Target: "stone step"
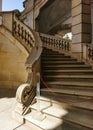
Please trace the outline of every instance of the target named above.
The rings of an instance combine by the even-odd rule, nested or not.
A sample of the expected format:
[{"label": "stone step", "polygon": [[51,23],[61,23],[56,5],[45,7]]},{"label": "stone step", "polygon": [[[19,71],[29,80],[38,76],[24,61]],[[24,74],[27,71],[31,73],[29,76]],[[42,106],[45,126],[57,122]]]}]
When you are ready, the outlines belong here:
[{"label": "stone step", "polygon": [[[59,89],[63,89],[74,90],[78,92],[78,91],[82,91],[81,92],[85,90],[86,91],[93,91],[93,86],[86,86],[88,85],[84,86],[82,86],[75,84],[77,85],[54,85],[50,87],[56,89],[56,88]],[[46,84],[47,84],[47,83],[46,82]]]},{"label": "stone step", "polygon": [[71,70],[69,69],[73,70],[71,69],[77,69],[75,70],[79,69],[80,70],[85,69],[89,69],[93,68],[89,65],[68,65],[70,64],[66,65],[55,65],[57,66],[53,65],[46,65],[46,63],[43,67],[44,69],[49,70],[53,69],[56,70],[54,69],[59,70],[64,70],[62,69],[66,70],[64,69],[68,70],[66,69]]},{"label": "stone step", "polygon": [[[66,109],[70,106],[66,104],[61,102],[58,102],[52,99],[48,98],[44,96],[42,96],[40,95],[39,101],[41,102],[39,103],[43,105],[40,105],[40,109],[42,110],[42,109],[51,107],[52,106],[60,109],[64,108],[62,109]],[[34,107],[37,107],[35,103],[33,106],[31,106],[34,110]],[[35,99],[36,100],[39,98],[36,96]],[[59,118],[61,117],[55,116]]]},{"label": "stone step", "polygon": [[85,75],[90,76],[88,75],[93,75],[93,70],[73,70],[75,69],[71,70],[55,70],[51,69],[53,70],[43,70],[42,73],[45,77],[45,75],[51,75],[49,76],[56,75],[69,75],[67,76],[74,75]]},{"label": "stone step", "polygon": [[73,58],[50,58],[46,57],[48,58],[42,58],[43,62],[48,62],[46,61],[50,62],[54,61],[52,62],[56,61],[57,62],[62,61],[60,62],[65,61],[77,61],[77,59]]},{"label": "stone step", "polygon": [[48,115],[44,113],[44,114],[41,112],[31,110],[33,111],[29,114],[28,114],[24,117],[25,121],[25,124],[29,126],[29,127],[33,125],[32,124],[36,126],[37,127],[36,130],[61,130],[63,122],[62,119],[55,118],[55,117]]},{"label": "stone step", "polygon": [[75,61],[71,60],[73,61],[56,61],[58,62],[52,61],[42,61],[43,65],[46,64],[51,65],[55,65],[53,64],[58,65],[65,65],[63,64],[68,65],[66,64],[72,65],[76,65],[80,64],[81,65],[85,63],[80,61]]},{"label": "stone step", "polygon": [[60,53],[51,51],[43,51],[42,55],[56,55],[60,56],[64,55],[64,53]]},{"label": "stone step", "polygon": [[92,115],[93,111],[83,110],[85,109],[70,108],[72,109],[68,109],[68,114],[62,118],[65,120],[71,122],[74,124],[74,123],[81,126],[86,127],[85,130],[87,128],[91,130],[93,129],[93,116]]},{"label": "stone step", "polygon": [[62,75],[58,74],[60,75],[45,75],[44,77],[45,81],[48,81],[46,82],[50,81],[54,82],[52,81],[67,81],[67,82],[71,81],[74,82],[72,81],[85,82],[83,81],[88,82],[93,82],[93,75]]},{"label": "stone step", "polygon": [[[69,106],[65,109],[69,112],[61,118],[64,119],[64,122],[62,126],[62,130],[92,130],[93,128],[93,115],[92,117],[93,109],[93,70],[91,66],[90,65],[86,65],[84,62],[76,60],[76,59],[68,55],[62,54],[62,55],[56,52],[51,51],[48,53],[47,49],[46,52],[43,53],[42,58],[42,73],[44,80],[45,82],[46,80],[46,84],[45,86],[41,85],[46,88],[42,88],[41,91],[41,95],[50,99],[50,100],[54,100],[61,103],[67,105],[65,106]],[[50,110],[50,108],[44,111],[48,114],[50,112],[49,116],[50,115],[55,117],[56,113],[56,111],[54,116],[52,113],[53,109]]]},{"label": "stone step", "polygon": [[[87,97],[85,96],[89,97],[93,97],[93,88],[88,88],[90,89],[86,88],[88,89],[84,88],[86,89],[82,88],[84,89],[80,88],[82,89],[78,88],[80,89],[76,88],[77,89],[71,88],[64,88],[66,87],[62,88],[56,88],[58,87],[54,88],[50,88],[52,92],[62,94],[68,94],[76,96],[74,95],[78,96],[76,95],[83,96]],[[40,90],[47,92],[49,91],[49,90],[45,88],[44,88]]]},{"label": "stone step", "polygon": [[51,55],[52,56],[57,56],[55,55],[61,56],[66,55],[64,53],[60,53],[56,52],[55,53],[51,52],[43,52],[42,55],[45,56],[46,55],[47,56]]},{"label": "stone step", "polygon": [[47,57],[52,58],[71,58],[71,56],[62,54],[61,55],[55,54],[57,55],[51,55],[47,54],[46,56],[46,54],[42,54],[42,56],[41,57],[46,59]]},{"label": "stone step", "polygon": [[69,82],[71,81],[67,82],[63,82],[59,81],[61,82],[54,81],[52,82],[48,82],[46,83],[50,86],[54,86],[52,85],[56,86],[54,85],[58,86],[56,85],[61,86],[75,86],[73,87],[77,86],[84,87],[90,86],[88,87],[93,87],[93,83],[91,82],[86,82],[88,81],[84,82],[73,82],[75,81],[71,82],[73,81]]},{"label": "stone step", "polygon": [[93,110],[93,96],[91,97],[84,95],[86,93],[82,92],[84,93],[80,92],[79,94],[72,94],[72,92],[71,91],[67,93],[67,91],[64,92],[64,91],[59,90],[59,91],[55,89],[41,89],[41,95],[50,99],[53,100],[57,101],[61,103],[65,103],[67,105],[73,106],[79,108],[81,108],[89,110]]},{"label": "stone step", "polygon": [[41,96],[39,100],[39,105],[37,101],[35,104],[31,105],[31,110],[34,111],[32,110],[36,111],[34,110],[38,111],[38,106],[39,108],[39,109],[41,112],[47,114],[45,115],[49,115],[55,117],[59,119],[62,119],[63,116],[67,114],[66,108],[67,110],[70,106],[63,103],[58,102],[54,100],[51,100],[47,98]]},{"label": "stone step", "polygon": [[[31,113],[26,115],[27,116],[24,116],[25,121],[26,125],[30,126],[35,125],[36,128],[37,126],[37,130],[47,130],[51,129],[56,130],[71,130],[72,127],[72,130],[80,130],[84,129],[85,130],[89,130],[93,129],[93,125],[92,121],[93,121],[92,111],[91,111],[84,109],[73,107],[68,106],[64,107],[64,104],[59,105],[59,107],[56,106],[52,104],[51,106],[52,99],[51,102],[49,100],[49,99],[44,100],[44,98],[40,99],[40,104],[36,103],[31,106]],[[46,106],[43,105],[47,103],[46,102],[50,102],[50,106],[49,105],[49,104]],[[37,111],[37,107],[39,107],[40,105],[40,112]],[[54,99],[53,102],[55,103]],[[58,103],[57,105],[60,103],[56,102]],[[68,129],[69,128],[71,129]]]},{"label": "stone step", "polygon": [[62,130],[92,130],[89,128],[87,128],[83,126],[78,125],[74,123],[74,124],[71,122],[66,120],[66,122],[64,119],[64,122],[62,126]]}]

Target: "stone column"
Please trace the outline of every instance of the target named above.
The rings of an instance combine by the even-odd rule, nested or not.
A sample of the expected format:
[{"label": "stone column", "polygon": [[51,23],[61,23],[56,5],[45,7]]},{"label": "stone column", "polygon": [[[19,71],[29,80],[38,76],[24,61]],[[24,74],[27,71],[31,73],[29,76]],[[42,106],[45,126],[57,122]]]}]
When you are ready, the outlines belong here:
[{"label": "stone column", "polygon": [[2,0],[0,0],[0,11],[2,11]]},{"label": "stone column", "polygon": [[91,43],[91,0],[72,0],[72,36],[73,34],[72,41],[72,48],[71,48],[73,53],[75,54],[73,55],[77,55],[80,59],[82,55],[82,43]]}]

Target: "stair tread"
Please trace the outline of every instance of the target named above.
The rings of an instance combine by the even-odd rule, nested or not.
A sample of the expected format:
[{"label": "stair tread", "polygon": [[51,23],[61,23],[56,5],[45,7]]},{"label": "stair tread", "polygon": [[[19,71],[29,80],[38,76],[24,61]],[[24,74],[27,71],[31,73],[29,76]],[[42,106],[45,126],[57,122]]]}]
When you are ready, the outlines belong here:
[{"label": "stair tread", "polygon": [[52,90],[50,90],[50,91],[46,89],[47,90],[43,90],[42,88],[41,93],[41,95],[48,98],[52,99],[61,103],[65,103],[64,104],[69,106],[72,107],[72,106],[75,107],[90,110],[88,111],[92,110],[93,112],[93,95],[92,97],[86,96],[88,95],[84,96],[82,95],[78,95],[67,93],[62,92],[64,93],[58,93]]},{"label": "stair tread", "polygon": [[[88,89],[90,90],[86,89],[88,90],[84,89],[86,90],[82,89],[84,90],[80,89],[76,88],[78,89],[70,88],[72,89],[68,88],[59,88],[61,89],[55,88],[51,88],[52,91],[56,93],[60,93],[64,94],[62,93],[67,94],[79,95],[84,96],[92,96],[93,98],[93,89]],[[45,91],[48,92],[49,90],[45,88],[44,88],[42,89],[41,90],[41,91]]]},{"label": "stair tread", "polygon": [[57,65],[55,66],[54,64],[52,65],[44,65],[44,67],[90,67],[92,66],[88,65],[82,65],[84,64],[80,65],[68,65],[70,64],[66,65]]},{"label": "stair tread", "polygon": [[[87,128],[92,128],[93,130],[93,119],[92,112],[91,111],[83,110],[74,109],[70,109],[69,111],[68,109],[68,114],[65,116],[63,118],[71,122],[76,123],[82,126],[89,127]],[[78,114],[77,115],[77,113],[78,113]],[[72,117],[72,115],[73,115],[73,116]]]},{"label": "stair tread", "polygon": [[34,112],[30,112],[32,113],[26,115],[24,118],[28,121],[34,124],[40,128],[46,130],[52,129],[51,130],[57,127],[58,126],[62,125],[63,122],[62,119],[60,119],[47,115],[49,116],[46,116],[44,120],[41,121],[34,119],[39,117],[36,117],[39,116],[40,118],[41,114],[40,116],[39,112],[35,111]]},{"label": "stair tread", "polygon": [[93,70],[92,69],[88,70],[90,69],[82,70],[76,70],[78,69],[74,70],[70,70],[72,69],[66,70],[56,70],[50,69],[52,70],[44,70],[46,73],[46,71],[49,72],[93,72]]},{"label": "stair tread", "polygon": [[[66,63],[83,63],[85,62],[77,61],[72,61],[74,60],[70,61],[72,60],[68,61],[64,61],[60,60],[62,61],[57,61],[57,63],[63,63],[61,62]],[[44,60],[43,63],[47,63],[45,62],[50,63],[52,63],[50,62],[55,63],[55,61],[52,61],[50,60],[51,61],[47,60],[49,61]]]},{"label": "stair tread", "polygon": [[[62,117],[68,112],[64,109],[66,108],[62,108],[64,107],[62,103],[61,107],[60,105],[58,106],[52,104],[51,106],[51,100],[49,105],[48,103],[46,106],[46,100],[45,102],[40,100],[40,111],[42,111],[42,112],[55,117],[61,119],[62,119]],[[37,110],[38,103],[36,103],[30,107],[32,108],[30,109]],[[56,115],[56,113],[57,113],[57,114]]]},{"label": "stair tread", "polygon": [[63,59],[70,60],[76,60],[77,62],[77,59],[75,58],[61,57],[59,58],[53,57],[55,58],[48,57],[44,58],[46,57],[42,57],[42,60],[65,60]]},{"label": "stair tread", "polygon": [[70,82],[71,81],[67,82],[65,82],[61,81],[63,82],[59,81],[58,82],[56,81],[52,81],[54,82],[48,81],[47,84],[52,85],[68,85],[72,86],[70,85],[78,86],[78,85],[82,87],[83,86],[88,86],[93,87],[93,83],[91,82],[86,82],[88,81],[84,82],[78,82],[80,81],[76,82],[78,81],[74,82],[76,81]]},{"label": "stair tread", "polygon": [[[64,55],[61,59],[61,57],[58,53],[58,56],[56,52],[56,54],[52,50],[50,56],[47,51],[42,57],[42,61],[43,75],[45,80],[47,84],[47,89],[46,87],[41,89],[41,95],[57,101],[65,104],[71,106],[72,110],[73,108],[77,108],[77,110],[75,111],[68,111],[68,113],[65,118],[64,116],[63,119],[66,121],[86,129],[86,128],[90,129],[92,128],[93,130],[93,117],[91,113],[92,113],[93,109],[93,80],[92,82],[93,76],[93,71],[92,66],[82,61],[80,61],[70,56],[71,57],[65,57],[65,53]],[[87,113],[83,110],[86,110],[90,113]],[[47,59],[45,58],[47,57]],[[45,56],[46,54],[46,57]]]},{"label": "stair tread", "polygon": [[48,75],[44,77],[49,78],[75,78],[73,79],[78,78],[84,78],[88,79],[93,78],[93,75],[75,75],[71,74],[73,75]]}]

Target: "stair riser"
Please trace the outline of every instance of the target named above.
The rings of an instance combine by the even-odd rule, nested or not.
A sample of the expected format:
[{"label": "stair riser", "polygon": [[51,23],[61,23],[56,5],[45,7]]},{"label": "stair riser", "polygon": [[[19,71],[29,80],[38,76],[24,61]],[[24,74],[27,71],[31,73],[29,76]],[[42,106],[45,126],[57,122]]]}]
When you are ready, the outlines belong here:
[{"label": "stair riser", "polygon": [[[44,57],[46,56],[42,56],[42,59],[45,60],[50,60],[48,59],[52,60],[53,58],[53,60],[58,59],[60,60],[65,59],[75,59],[75,58],[71,58],[67,56],[59,56],[61,57],[57,56],[59,57],[53,56],[54,57],[49,56],[51,57],[48,56]],[[76,59],[76,60],[77,60],[78,59]]]},{"label": "stair riser", "polygon": [[81,126],[77,124],[71,122],[64,119],[64,122],[62,126],[62,130],[90,130],[90,128],[87,128],[83,126]]},{"label": "stair riser", "polygon": [[[67,110],[69,111],[68,115],[67,115],[62,118],[68,121],[70,121],[79,125],[84,126],[87,128],[89,128],[91,130],[93,129],[93,118],[91,114],[92,112],[87,110],[79,109],[75,108],[74,110],[74,108],[72,109]],[[86,130],[85,128],[84,130]]]},{"label": "stair riser", "polygon": [[65,81],[63,82],[67,81],[66,82],[72,81],[83,82],[93,82],[93,78],[73,78],[75,77],[71,78],[50,78],[52,77],[48,78],[44,77],[45,81]]},{"label": "stair riser", "polygon": [[48,55],[53,56],[64,56],[64,54],[62,53],[54,53],[46,52],[48,53],[44,52],[43,52],[42,56],[50,56]]},{"label": "stair riser", "polygon": [[[63,87],[58,88],[60,87],[55,86],[51,87],[48,85],[49,88],[53,91],[57,92],[58,94],[58,92],[64,94],[68,94],[75,95],[84,96],[85,98],[85,96],[89,97],[93,97],[93,92],[92,94],[93,88],[91,89],[85,89],[87,88],[83,89],[82,90],[82,86],[81,88],[75,87],[75,89],[70,87],[69,88],[67,87],[68,88],[61,86]],[[46,88],[44,89],[41,90],[43,91],[47,91]]]},{"label": "stair riser", "polygon": [[[53,84],[53,85],[48,84],[48,86],[51,86],[51,88],[60,89],[68,89],[73,90],[74,89],[76,91],[80,91],[78,90],[82,91],[85,90],[83,91],[87,90],[85,91],[91,91],[92,92],[93,91],[93,87],[87,86],[83,86],[75,85],[77,86],[73,85],[57,85]],[[91,95],[92,97],[93,95],[93,94]],[[87,94],[87,96],[88,96],[88,95]]]},{"label": "stair riser", "polygon": [[[90,97],[90,99],[93,98],[93,75],[93,71],[91,67],[87,65],[86,66],[84,62],[77,61],[76,59],[63,55],[60,54],[56,52],[50,51],[52,50],[48,51],[47,50],[43,53],[42,58],[42,74],[44,77],[44,81],[46,81],[47,86],[41,90],[41,95],[42,95],[49,98],[66,104],[70,106],[72,110],[68,110],[68,115],[63,117],[65,121],[68,124],[70,124],[70,126],[63,127],[62,130],[92,130],[93,128],[93,115],[92,117],[93,109],[93,100],[88,100]],[[88,76],[89,77],[84,77],[84,76]],[[56,76],[58,75],[59,77]],[[62,74],[62,78],[61,76]],[[55,77],[52,77],[53,76]],[[76,76],[78,77],[75,77]]]},{"label": "stair riser", "polygon": [[[62,119],[59,119],[55,117],[52,115],[45,113],[44,114],[45,116],[43,120],[40,120],[41,117],[42,119],[42,115],[38,115],[38,114],[37,111],[32,109],[35,113],[34,116],[33,115],[30,115],[29,119],[28,117],[25,117],[25,124],[31,128],[31,130],[33,130],[34,127],[34,130],[62,130]],[[54,128],[53,129],[54,124],[56,124]],[[35,116],[36,115],[37,113],[37,116]]]},{"label": "stair riser", "polygon": [[54,71],[48,72],[47,71],[42,73],[45,75],[51,75],[49,76],[56,75],[70,75],[68,76],[73,75],[87,75],[85,74],[89,75],[93,75],[93,72],[52,72]]},{"label": "stair riser", "polygon": [[59,70],[68,70],[72,69],[75,70],[79,70],[77,69],[82,70],[83,69],[84,70],[92,68],[90,67],[55,67],[57,66],[53,67],[55,66],[49,66],[51,67],[44,66],[43,69],[46,70],[52,70],[50,69]]},{"label": "stair riser", "polygon": [[63,82],[57,82],[57,84],[55,80],[54,82],[47,82],[47,85],[52,88],[54,86],[62,87],[60,86],[67,87],[73,87],[74,88],[79,87],[83,88],[81,87],[86,87],[87,90],[87,87],[92,88],[93,88],[93,83],[89,84],[86,83],[88,82],[82,83],[84,82],[77,82],[73,84],[71,83],[73,82],[68,83],[70,82],[65,82],[61,81]]},{"label": "stair riser", "polygon": [[83,97],[83,96],[78,95],[74,96],[76,95],[66,94],[62,93],[64,94],[60,93],[62,94],[56,92],[56,95],[58,96],[53,95],[53,93],[49,92],[41,91],[41,95],[45,97],[49,98],[53,100],[55,100],[62,103],[66,103],[68,105],[79,108],[83,108],[87,110],[93,110],[93,103],[90,99],[90,101],[87,101],[88,97],[84,98]]},{"label": "stair riser", "polygon": [[52,53],[51,51],[49,52],[45,51],[44,53],[44,50],[42,55],[64,55],[64,53],[60,53],[56,52]]},{"label": "stair riser", "polygon": [[57,62],[46,62],[42,61],[41,63],[44,65],[42,66],[47,65],[84,65],[83,61],[82,63],[80,62],[72,62],[74,61],[70,62],[68,62],[64,61],[66,62],[61,61]]},{"label": "stair riser", "polygon": [[45,55],[47,54],[42,54],[42,57],[46,58],[48,56],[49,57],[50,55],[50,58],[59,58],[66,57],[71,58],[71,56],[66,55],[62,54],[58,55],[58,54],[53,55],[55,54],[49,54]]},{"label": "stair riser", "polygon": [[57,59],[55,58],[56,59],[52,59],[48,58],[50,59],[42,59],[44,63],[45,62],[54,62],[55,61],[59,63],[60,60],[60,62],[65,61],[78,61],[75,59],[68,58],[70,59],[66,58]]}]

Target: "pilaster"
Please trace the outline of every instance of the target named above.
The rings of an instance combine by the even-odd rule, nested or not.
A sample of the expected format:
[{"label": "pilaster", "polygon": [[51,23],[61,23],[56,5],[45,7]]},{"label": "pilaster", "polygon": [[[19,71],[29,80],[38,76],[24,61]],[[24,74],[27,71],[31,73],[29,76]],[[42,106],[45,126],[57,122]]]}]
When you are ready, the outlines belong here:
[{"label": "pilaster", "polygon": [[82,51],[82,43],[91,43],[91,0],[72,0],[72,35],[73,33],[72,42],[72,52],[76,54],[77,56],[81,57]]}]

